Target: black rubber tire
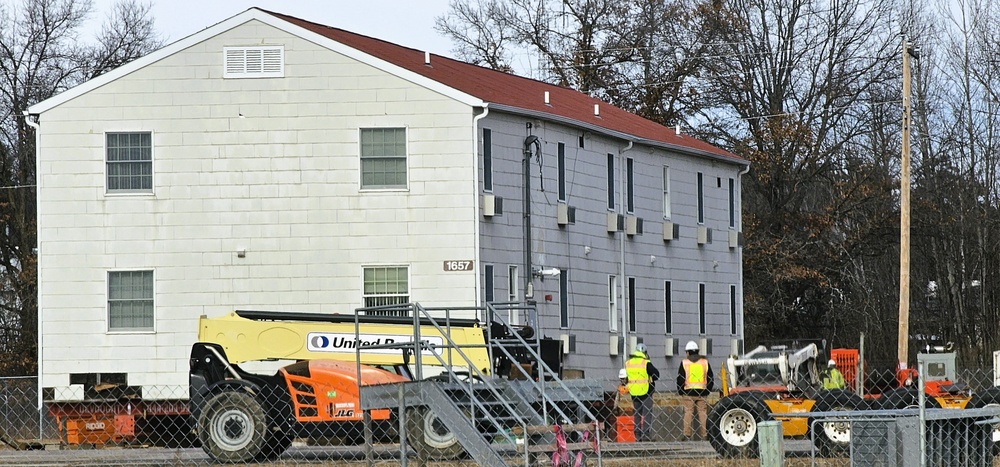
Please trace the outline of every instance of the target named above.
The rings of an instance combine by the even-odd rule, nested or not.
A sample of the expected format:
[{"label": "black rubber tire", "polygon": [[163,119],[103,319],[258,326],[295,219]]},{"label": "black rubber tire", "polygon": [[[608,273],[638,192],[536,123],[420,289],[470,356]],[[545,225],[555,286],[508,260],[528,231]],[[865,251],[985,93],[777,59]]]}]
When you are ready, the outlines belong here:
[{"label": "black rubber tire", "polygon": [[[822,457],[843,457],[849,454],[850,446],[850,421],[830,421],[813,423],[810,419],[809,430],[816,429],[814,445]],[[865,410],[867,406],[862,398],[849,391],[839,389],[821,391],[817,394],[816,401],[811,412],[849,411],[854,410]]]},{"label": "black rubber tire", "polygon": [[459,442],[456,436],[439,420],[434,412],[426,407],[418,407],[407,410],[406,431],[406,440],[422,457],[434,460],[447,460],[456,459],[465,452],[463,447]]},{"label": "black rubber tire", "polygon": [[708,415],[708,424],[707,431],[709,442],[719,455],[725,458],[755,458],[759,456],[759,447],[757,433],[757,426],[760,422],[772,420],[772,416],[767,406],[756,394],[737,394],[732,396],[722,398],[711,409]]},{"label": "black rubber tire", "polygon": [[[919,398],[917,388],[897,388],[884,392],[882,396],[874,401],[870,404],[873,409],[892,410],[911,408],[918,408]],[[940,405],[933,397],[925,396],[925,408],[940,408]]]},{"label": "black rubber tire", "polygon": [[251,395],[241,391],[225,391],[210,398],[205,404],[197,422],[198,435],[204,451],[216,461],[227,463],[247,463],[257,459],[266,443],[267,431],[265,410],[259,402]]},{"label": "black rubber tire", "polygon": [[[987,407],[1000,406],[1000,387],[990,387],[981,392],[974,394],[968,404],[967,408],[982,408]],[[992,437],[993,441],[991,452],[992,456],[1000,456],[1000,424],[995,424],[993,427]]]},{"label": "black rubber tire", "polygon": [[256,461],[273,461],[279,458],[292,444],[292,437],[289,433],[283,432],[271,432],[266,436],[265,443],[263,447],[256,457]]}]

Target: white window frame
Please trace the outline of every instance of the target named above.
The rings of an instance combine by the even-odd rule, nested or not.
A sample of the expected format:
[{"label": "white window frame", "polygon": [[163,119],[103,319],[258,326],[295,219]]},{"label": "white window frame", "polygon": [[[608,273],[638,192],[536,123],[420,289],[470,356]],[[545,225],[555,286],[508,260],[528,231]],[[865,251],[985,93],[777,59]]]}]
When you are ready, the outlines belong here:
[{"label": "white window frame", "polygon": [[608,291],[609,331],[614,332],[618,332],[618,317],[617,288],[618,288],[616,275],[608,275]]},{"label": "white window frame", "polygon": [[[402,264],[387,264],[385,265],[366,265],[362,266],[361,277],[361,302],[363,307],[383,306],[410,303],[410,270],[408,265]],[[401,293],[400,291],[390,292],[382,292],[377,290],[369,292],[368,287],[367,272],[377,270],[388,270],[390,269],[403,270],[405,277],[405,291]],[[386,303],[370,303],[369,299],[375,300],[386,301]],[[399,315],[408,316],[408,314],[400,313],[389,313],[389,315],[395,316]]]},{"label": "white window frame", "polygon": [[284,77],[285,66],[284,53],[284,45],[268,45],[266,46],[252,46],[224,47],[223,54],[223,60],[224,78],[229,79],[263,78],[279,78]]},{"label": "white window frame", "polygon": [[483,192],[492,193],[494,186],[493,154],[492,131],[490,128],[483,128],[482,132],[483,154]]},{"label": "white window frame", "polygon": [[666,165],[663,166],[662,180],[663,184],[663,219],[671,220],[672,212],[671,208],[670,185],[670,167]]},{"label": "white window frame", "polygon": [[[409,164],[410,159],[409,154],[410,145],[408,128],[401,126],[387,126],[385,127],[367,127],[359,128],[358,135],[359,175],[359,186],[362,191],[399,191],[408,189],[408,181],[410,173]],[[368,157],[364,157],[364,136],[365,132],[371,130],[402,130],[404,138],[404,148],[403,155]],[[366,185],[364,181],[365,173],[365,165],[366,159],[380,159],[378,158],[391,159],[403,159],[404,174],[404,179],[402,184],[376,184]]]},{"label": "white window frame", "polygon": [[[106,277],[107,309],[106,307],[107,333],[146,333],[155,332],[156,316],[156,305],[155,298],[156,294],[155,285],[155,272],[151,269],[129,269],[125,270],[109,270]],[[127,302],[149,302],[150,310],[150,314],[149,318],[151,323],[148,327],[114,327],[112,321],[113,304]],[[151,283],[148,297],[113,297],[112,288],[112,276],[127,273],[149,273]]]},{"label": "white window frame", "polygon": [[[104,139],[103,143],[104,149],[105,173],[105,190],[106,194],[114,195],[129,194],[149,194],[153,193],[155,179],[153,170],[154,150],[154,134],[150,131],[110,131],[104,133]],[[148,149],[149,155],[148,159],[132,159],[130,154],[129,159],[118,159],[114,161],[109,160],[109,152],[111,149],[109,145],[109,139],[111,135],[129,135],[147,136],[149,140],[149,145]],[[133,175],[130,177],[142,177],[143,180],[148,179],[149,188],[112,188],[111,178],[112,166],[124,166],[127,165],[148,169],[148,174]],[[136,148],[132,146],[127,146],[123,148],[119,146],[118,149],[129,150]]]},{"label": "white window frame", "polygon": [[[520,303],[521,299],[519,286],[520,280],[519,269],[517,265],[508,265],[508,302],[515,303]],[[519,325],[520,321],[518,311],[515,309],[510,309],[508,319],[508,324],[512,326]]]}]

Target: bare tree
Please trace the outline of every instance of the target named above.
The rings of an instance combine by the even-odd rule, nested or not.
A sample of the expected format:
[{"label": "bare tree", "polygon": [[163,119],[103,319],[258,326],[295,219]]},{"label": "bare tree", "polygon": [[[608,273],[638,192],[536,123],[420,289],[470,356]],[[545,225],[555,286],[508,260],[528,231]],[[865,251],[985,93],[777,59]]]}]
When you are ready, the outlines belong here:
[{"label": "bare tree", "polygon": [[160,47],[160,42],[154,33],[148,7],[131,0],[119,2],[107,20],[97,45],[88,45],[80,40],[80,32],[92,7],[90,0],[25,0],[18,6],[0,2],[0,375],[31,374],[35,371],[37,319],[36,221],[34,135],[21,113],[31,105]]}]

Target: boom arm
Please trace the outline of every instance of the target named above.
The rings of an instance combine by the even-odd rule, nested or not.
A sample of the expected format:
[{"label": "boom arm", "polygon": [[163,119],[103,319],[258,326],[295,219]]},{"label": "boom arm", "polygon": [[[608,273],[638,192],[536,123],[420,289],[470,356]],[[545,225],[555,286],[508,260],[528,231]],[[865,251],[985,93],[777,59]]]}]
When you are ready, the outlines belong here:
[{"label": "boom arm", "polygon": [[[198,341],[218,344],[223,348],[231,363],[266,360],[303,360],[326,359],[354,362],[356,358],[355,339],[359,339],[361,346],[412,343],[414,331],[412,318],[358,317],[360,322],[356,336],[354,315],[267,312],[251,311],[237,311],[224,316],[213,318],[200,316]],[[460,348],[479,369],[490,369],[490,364],[483,330],[474,321],[453,319],[444,331],[450,335],[450,341]],[[422,339],[430,344],[445,363],[453,361],[464,366],[464,361],[456,350],[449,348],[449,339],[428,322],[421,322],[420,334]],[[402,349],[383,348],[361,350],[361,363],[367,365],[400,365],[405,363]],[[423,350],[420,357],[423,365],[441,366],[441,361],[428,350]]]}]

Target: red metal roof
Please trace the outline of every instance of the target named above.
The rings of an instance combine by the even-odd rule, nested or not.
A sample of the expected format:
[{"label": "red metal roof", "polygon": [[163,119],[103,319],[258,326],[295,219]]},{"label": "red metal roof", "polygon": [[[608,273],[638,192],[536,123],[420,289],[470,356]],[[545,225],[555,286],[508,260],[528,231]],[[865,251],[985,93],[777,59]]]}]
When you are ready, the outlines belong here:
[{"label": "red metal roof", "polygon": [[[745,163],[743,159],[729,152],[687,135],[677,135],[674,130],[577,91],[563,87],[486,68],[437,55],[431,55],[430,65],[425,65],[425,52],[275,12],[260,10],[293,24],[480,99],[485,102],[499,104],[519,109],[553,115],[652,141],[703,152]],[[544,92],[549,92],[549,106],[544,103]],[[599,105],[599,116],[595,116],[594,105]]]}]

